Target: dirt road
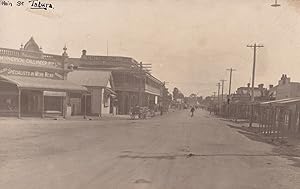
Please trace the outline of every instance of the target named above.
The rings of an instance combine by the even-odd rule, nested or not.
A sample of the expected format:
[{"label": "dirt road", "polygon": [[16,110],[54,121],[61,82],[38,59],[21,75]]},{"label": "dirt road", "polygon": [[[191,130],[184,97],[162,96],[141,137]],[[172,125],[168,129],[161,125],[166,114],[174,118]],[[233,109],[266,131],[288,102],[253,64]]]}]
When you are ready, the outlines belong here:
[{"label": "dirt road", "polygon": [[53,189],[80,189],[84,188],[123,189],[201,189],[300,189],[300,168],[292,166],[293,162],[273,152],[271,145],[251,140],[239,133],[234,129],[227,127],[225,122],[210,116],[205,112],[197,110],[194,118],[190,118],[187,111],[174,112],[164,116],[148,120],[64,121],[45,121],[41,120],[25,121],[12,120],[0,121],[0,188]]}]

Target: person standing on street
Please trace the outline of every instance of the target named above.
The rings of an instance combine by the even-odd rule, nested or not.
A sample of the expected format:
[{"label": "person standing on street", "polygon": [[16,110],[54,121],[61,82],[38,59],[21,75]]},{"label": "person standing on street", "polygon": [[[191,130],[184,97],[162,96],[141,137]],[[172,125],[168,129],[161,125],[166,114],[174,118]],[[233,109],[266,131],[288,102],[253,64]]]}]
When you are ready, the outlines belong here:
[{"label": "person standing on street", "polygon": [[191,113],[191,117],[195,116],[194,115],[195,108],[193,106],[190,111]]}]

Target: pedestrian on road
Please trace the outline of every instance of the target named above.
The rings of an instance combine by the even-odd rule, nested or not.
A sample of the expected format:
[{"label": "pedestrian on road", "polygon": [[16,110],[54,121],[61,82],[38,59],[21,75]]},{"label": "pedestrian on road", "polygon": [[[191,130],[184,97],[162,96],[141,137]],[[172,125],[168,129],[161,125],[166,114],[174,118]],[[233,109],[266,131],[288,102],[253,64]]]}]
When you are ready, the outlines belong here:
[{"label": "pedestrian on road", "polygon": [[191,113],[191,117],[195,116],[194,115],[195,108],[193,106],[190,111]]}]

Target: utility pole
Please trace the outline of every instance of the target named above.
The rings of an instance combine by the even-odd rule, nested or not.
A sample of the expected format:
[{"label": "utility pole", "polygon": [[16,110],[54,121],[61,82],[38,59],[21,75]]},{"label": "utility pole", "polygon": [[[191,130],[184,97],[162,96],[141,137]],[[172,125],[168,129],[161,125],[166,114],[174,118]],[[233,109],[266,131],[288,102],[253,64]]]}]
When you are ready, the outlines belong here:
[{"label": "utility pole", "polygon": [[227,107],[228,105],[227,112],[227,116],[230,117],[230,98],[231,92],[232,78],[232,72],[237,70],[234,69],[232,68],[229,69],[226,70],[229,71],[230,71],[230,75],[229,86],[229,90],[228,94],[227,103],[228,104]]},{"label": "utility pole", "polygon": [[220,83],[217,83],[218,89],[218,110],[216,111],[219,111],[220,103]]},{"label": "utility pole", "polygon": [[[145,88],[145,84],[147,76],[147,73],[150,71],[151,67],[152,64],[146,64],[142,62],[140,62],[138,66],[138,73],[140,81],[139,82],[138,87],[139,85],[138,90],[139,88],[138,93],[139,91],[138,103],[140,107],[144,105],[144,103],[145,103],[143,99],[145,95],[143,95]],[[146,102],[149,103],[149,102],[150,101]]]},{"label": "utility pole", "polygon": [[254,91],[255,75],[256,59],[256,54],[257,48],[260,48],[265,46],[254,43],[254,45],[247,45],[248,48],[253,48],[253,62],[252,79],[251,96],[251,104],[250,108],[251,106],[250,112],[251,116],[250,117],[249,127],[252,127],[253,117],[253,112],[254,106],[253,108],[254,98]]},{"label": "utility pole", "polygon": [[143,64],[144,63],[140,62],[139,69],[140,74],[138,75],[140,75],[139,90],[139,96],[138,100],[140,108],[142,105],[142,95],[143,81],[144,80],[143,73]]},{"label": "utility pole", "polygon": [[224,82],[227,80],[222,79],[224,80],[219,80],[222,82],[222,86],[221,99],[221,105],[220,105],[222,113],[221,111],[222,115],[223,113],[222,109],[223,111],[222,106],[224,99]]},{"label": "utility pole", "polygon": [[224,95],[223,97],[224,93],[223,95],[224,89],[224,82],[227,80],[222,79],[224,80],[220,80],[222,83],[222,88],[221,97],[222,97],[221,101],[223,104]]},{"label": "utility pole", "polygon": [[230,75],[229,86],[229,91],[228,95],[231,95],[231,91],[232,79],[232,72],[235,71],[236,71],[236,69],[230,68],[231,69],[227,69],[227,71],[230,71]]},{"label": "utility pole", "polygon": [[108,39],[107,42],[107,47],[106,45],[107,49],[107,57],[108,55]]}]

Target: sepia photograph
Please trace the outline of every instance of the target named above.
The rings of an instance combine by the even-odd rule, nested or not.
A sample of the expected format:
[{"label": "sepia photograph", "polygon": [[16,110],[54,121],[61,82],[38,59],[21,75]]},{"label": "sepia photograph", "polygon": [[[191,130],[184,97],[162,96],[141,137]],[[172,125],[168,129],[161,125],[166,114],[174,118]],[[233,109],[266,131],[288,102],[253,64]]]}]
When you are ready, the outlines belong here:
[{"label": "sepia photograph", "polygon": [[300,189],[300,0],[8,0],[0,0],[0,189]]}]

